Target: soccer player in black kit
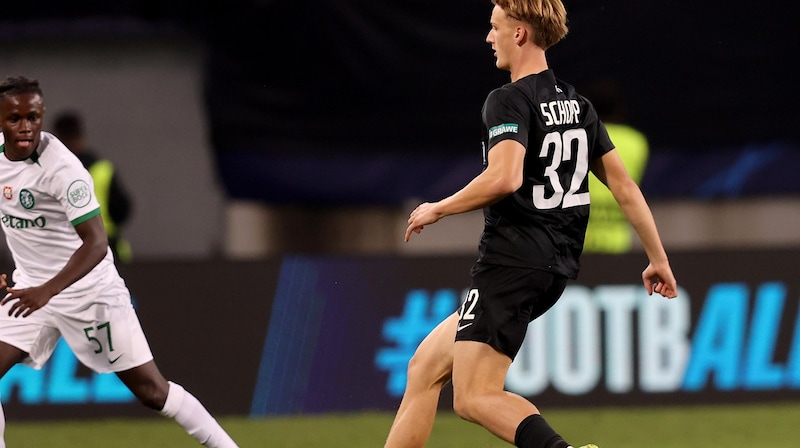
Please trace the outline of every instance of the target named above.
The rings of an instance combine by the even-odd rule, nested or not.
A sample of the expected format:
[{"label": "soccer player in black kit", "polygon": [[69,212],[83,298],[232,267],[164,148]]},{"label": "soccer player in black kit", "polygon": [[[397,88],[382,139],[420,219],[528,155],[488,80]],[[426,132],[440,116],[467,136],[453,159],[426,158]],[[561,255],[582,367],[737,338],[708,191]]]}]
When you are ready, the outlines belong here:
[{"label": "soccer player in black kit", "polygon": [[572,447],[547,424],[531,401],[503,390],[506,374],[523,341],[529,322],[546,312],[559,299],[569,279],[576,279],[590,207],[587,176],[590,169],[610,189],[641,241],[649,262],[641,275],[646,291],[674,299],[678,287],[650,210],[637,184],[630,178],[592,105],[569,85],[556,78],[546,62],[545,51],[567,35],[566,12],[560,0],[494,0],[487,41],[495,52],[497,68],[511,72],[511,82],[489,93],[483,108],[483,171],[458,192],[438,202],[420,204],[409,216],[405,240],[446,216],[484,208],[485,225],[479,246],[479,257],[471,272],[472,285],[460,309],[437,326],[421,343],[409,364],[407,388],[384,447],[423,447],[431,432],[442,387],[452,379],[455,412],[464,419],[481,425],[500,438],[521,448],[565,448]]}]

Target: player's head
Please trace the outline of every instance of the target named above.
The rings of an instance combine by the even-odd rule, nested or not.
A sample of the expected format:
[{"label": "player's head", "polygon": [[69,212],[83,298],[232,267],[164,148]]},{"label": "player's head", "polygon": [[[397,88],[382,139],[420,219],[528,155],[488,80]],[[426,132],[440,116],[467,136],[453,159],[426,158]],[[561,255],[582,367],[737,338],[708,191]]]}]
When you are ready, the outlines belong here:
[{"label": "player's head", "polygon": [[38,82],[22,76],[7,78],[0,86],[0,124],[5,140],[4,153],[9,160],[23,160],[28,158],[38,146],[40,141],[45,109],[44,105],[43,94]]},{"label": "player's head", "polygon": [[493,4],[501,9],[512,23],[517,22],[529,26],[533,37],[533,43],[542,49],[546,50],[564,38],[568,32],[566,10],[561,0],[492,0]]},{"label": "player's head", "polygon": [[38,94],[39,96],[43,96],[41,88],[37,80],[29,79],[23,76],[18,76],[16,77],[8,77],[0,86],[0,96],[12,96],[24,94]]}]

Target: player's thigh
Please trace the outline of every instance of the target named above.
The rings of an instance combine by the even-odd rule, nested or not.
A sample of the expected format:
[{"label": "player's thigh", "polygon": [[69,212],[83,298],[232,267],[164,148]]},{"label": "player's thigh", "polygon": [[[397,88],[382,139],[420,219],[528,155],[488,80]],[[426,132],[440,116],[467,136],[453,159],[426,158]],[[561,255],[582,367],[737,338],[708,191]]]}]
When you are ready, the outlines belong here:
[{"label": "player's thigh", "polygon": [[458,313],[453,313],[434,328],[419,345],[409,364],[409,380],[424,379],[426,383],[445,382],[450,378],[452,370],[454,343],[455,332],[458,321]]},{"label": "player's thigh", "polygon": [[18,348],[1,340],[0,341],[0,377],[4,376],[14,365],[23,361],[26,357],[26,353]]},{"label": "player's thigh", "polygon": [[452,379],[455,396],[463,396],[471,394],[480,394],[484,392],[492,392],[503,391],[506,375],[511,363],[511,359],[507,355],[484,343],[473,341],[457,341],[455,344]]},{"label": "player's thigh", "polygon": [[121,305],[111,305],[103,303],[94,303],[82,312],[62,316],[59,327],[67,343],[80,361],[93,370],[101,373],[125,371],[144,364],[153,359],[152,353],[134,309],[129,304]]},{"label": "player's thigh", "polygon": [[36,369],[41,368],[50,358],[61,336],[54,316],[47,307],[37,310],[26,318],[9,316],[8,311],[12,303],[10,302],[0,308],[0,341],[8,345],[0,353],[0,364],[9,368],[19,361]]}]

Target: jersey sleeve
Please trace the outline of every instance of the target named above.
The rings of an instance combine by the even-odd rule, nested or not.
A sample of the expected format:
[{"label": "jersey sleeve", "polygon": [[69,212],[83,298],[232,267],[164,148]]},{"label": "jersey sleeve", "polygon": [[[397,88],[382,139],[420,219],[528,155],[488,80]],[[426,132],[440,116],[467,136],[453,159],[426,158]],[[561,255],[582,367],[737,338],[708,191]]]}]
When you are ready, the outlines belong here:
[{"label": "jersey sleeve", "polygon": [[75,226],[91,218],[100,214],[100,206],[95,194],[93,182],[90,174],[77,160],[73,161],[69,160],[55,174],[52,180],[54,191],[70,222]]},{"label": "jersey sleeve", "polygon": [[593,160],[604,155],[616,147],[611,140],[604,124],[598,118],[596,128],[596,140],[592,151],[591,158]]},{"label": "jersey sleeve", "polygon": [[488,150],[501,141],[510,139],[518,142],[527,148],[530,122],[530,108],[520,101],[524,96],[516,94],[509,88],[499,88],[490,93],[486,100],[484,111],[484,123],[488,133]]}]

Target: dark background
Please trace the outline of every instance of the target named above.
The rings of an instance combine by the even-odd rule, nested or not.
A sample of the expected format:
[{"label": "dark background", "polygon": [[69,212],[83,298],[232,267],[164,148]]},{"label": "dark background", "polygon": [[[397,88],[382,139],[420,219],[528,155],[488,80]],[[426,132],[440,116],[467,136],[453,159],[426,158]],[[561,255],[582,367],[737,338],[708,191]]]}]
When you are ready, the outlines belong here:
[{"label": "dark background", "polygon": [[[496,69],[486,37],[491,3],[487,0],[472,0],[455,2],[322,0],[302,3],[252,0],[202,6],[189,1],[44,2],[37,8],[5,8],[0,23],[0,37],[6,46],[32,39],[65,36],[89,38],[161,38],[185,34],[202,42],[206,50],[205,98],[217,168],[229,197],[309,204],[396,203],[408,197],[439,195],[472,176],[479,167],[480,108],[488,91],[509,80],[507,74]],[[742,148],[775,150],[790,158],[797,152],[800,123],[796,38],[797,8],[792,2],[642,2],[631,0],[583,2],[567,0],[570,34],[549,51],[549,60],[557,75],[584,90],[600,79],[610,78],[622,85],[631,123],[643,130],[650,140],[654,173],[691,169],[693,154],[715,154],[708,166],[724,164],[726,154],[736,159]],[[456,173],[451,182],[398,186],[408,174],[425,179],[450,167]],[[651,176],[652,195],[698,194],[694,184],[687,191],[660,190],[660,180]],[[780,181],[767,192],[796,192]],[[378,178],[353,184],[368,173]],[[280,176],[291,171],[291,180]]]},{"label": "dark background", "polygon": [[[208,93],[217,143],[221,147],[242,143],[280,145],[281,141],[300,140],[313,147],[340,144],[386,149],[410,142],[413,148],[460,152],[464,145],[475,144],[468,131],[487,92],[507,77],[495,69],[488,45],[484,43],[491,3],[485,0],[470,0],[457,2],[320,0],[298,4],[266,0],[224,2],[224,6],[202,6],[189,1],[51,2],[37,2],[38,8],[4,8],[2,21],[22,26],[44,21],[73,23],[52,28],[28,26],[29,35],[68,32],[89,34],[160,33],[182,29],[209,44]],[[593,2],[566,1],[570,30],[567,39],[549,51],[551,64],[559,75],[581,88],[601,77],[614,77],[625,86],[634,122],[646,130],[655,147],[720,146],[794,138],[799,121],[795,105],[798,101],[796,51],[797,6],[789,2],[748,3],[675,1],[657,4],[625,0]],[[360,135],[347,126],[373,127]],[[7,29],[4,40],[14,37]],[[441,132],[443,126],[456,132]]]}]

